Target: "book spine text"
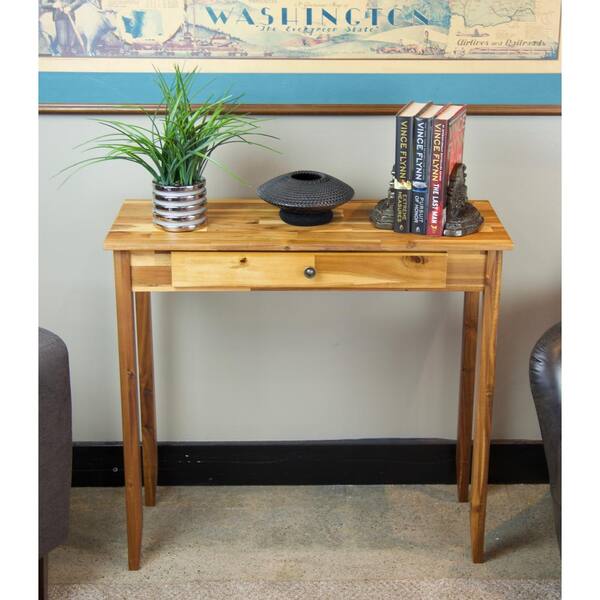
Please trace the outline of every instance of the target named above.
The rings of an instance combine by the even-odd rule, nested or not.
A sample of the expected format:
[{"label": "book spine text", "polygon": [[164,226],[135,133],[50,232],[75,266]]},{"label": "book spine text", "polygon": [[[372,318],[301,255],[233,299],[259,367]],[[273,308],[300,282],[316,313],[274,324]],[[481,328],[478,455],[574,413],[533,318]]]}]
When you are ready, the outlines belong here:
[{"label": "book spine text", "polygon": [[410,231],[410,211],[409,207],[410,193],[409,194],[412,169],[412,134],[413,118],[404,116],[396,116],[396,158],[394,170],[395,183],[393,228],[395,232],[406,233]]},{"label": "book spine text", "polygon": [[431,148],[431,162],[430,183],[429,187],[430,193],[430,203],[427,221],[427,235],[438,236],[442,235],[443,223],[443,204],[445,179],[444,166],[444,159],[446,151],[447,129],[447,121],[442,121],[434,120],[432,125]]},{"label": "book spine text", "polygon": [[411,192],[412,198],[412,205],[411,232],[424,235],[426,232],[426,218],[428,203],[428,191],[425,185],[414,185]]},{"label": "book spine text", "polygon": [[412,189],[410,202],[411,206],[411,218],[410,229],[412,233],[422,234],[426,234],[426,220],[428,209],[428,191],[427,187],[428,181],[429,159],[431,150],[429,141],[430,135],[430,119],[422,118],[416,118],[414,126],[413,146],[414,152],[414,165]]}]

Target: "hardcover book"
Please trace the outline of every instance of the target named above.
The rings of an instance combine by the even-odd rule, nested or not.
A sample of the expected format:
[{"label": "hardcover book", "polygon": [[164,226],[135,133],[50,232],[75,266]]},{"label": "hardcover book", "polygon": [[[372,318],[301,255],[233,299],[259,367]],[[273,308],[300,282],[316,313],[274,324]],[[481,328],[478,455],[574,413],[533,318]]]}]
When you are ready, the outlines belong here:
[{"label": "hardcover book", "polygon": [[441,236],[443,232],[446,207],[446,192],[452,170],[456,164],[462,162],[464,133],[466,118],[466,105],[450,105],[438,114],[433,121],[432,130],[432,154],[429,191],[430,189],[430,203],[427,220],[427,235]]},{"label": "hardcover book", "polygon": [[412,187],[410,195],[410,232],[425,235],[427,231],[427,219],[429,203],[429,176],[432,152],[431,147],[431,137],[432,119],[446,107],[440,105],[430,105],[414,119],[414,127],[412,149],[413,147],[414,161]]},{"label": "hardcover book", "polygon": [[393,228],[395,232],[406,233],[410,232],[410,192],[414,162],[414,158],[412,150],[413,124],[415,117],[427,107],[429,103],[409,102],[396,116],[396,138],[394,172],[394,203]]}]

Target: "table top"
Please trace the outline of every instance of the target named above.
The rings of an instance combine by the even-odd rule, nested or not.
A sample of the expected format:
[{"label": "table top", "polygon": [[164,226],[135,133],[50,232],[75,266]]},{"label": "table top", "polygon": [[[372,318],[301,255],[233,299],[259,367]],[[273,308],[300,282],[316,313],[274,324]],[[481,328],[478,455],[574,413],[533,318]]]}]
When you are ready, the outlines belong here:
[{"label": "table top", "polygon": [[453,238],[403,234],[375,228],[369,219],[369,213],[377,200],[353,200],[334,210],[334,219],[329,224],[312,227],[290,226],[280,220],[277,208],[258,199],[240,199],[218,200],[208,199],[207,223],[194,231],[175,233],[165,231],[152,224],[152,202],[148,200],[125,200],[105,240],[105,250],[152,251],[322,251],[350,252],[355,251],[464,251],[511,250],[514,244],[488,201],[473,201],[484,217],[484,223],[480,231],[469,236]]}]

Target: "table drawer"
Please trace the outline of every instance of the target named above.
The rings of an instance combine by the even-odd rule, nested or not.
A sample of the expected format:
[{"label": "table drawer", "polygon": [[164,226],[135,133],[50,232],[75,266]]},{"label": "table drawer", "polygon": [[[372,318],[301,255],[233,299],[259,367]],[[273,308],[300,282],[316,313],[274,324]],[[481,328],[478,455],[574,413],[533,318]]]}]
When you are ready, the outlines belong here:
[{"label": "table drawer", "polygon": [[379,253],[310,253],[292,252],[250,253],[228,252],[171,252],[172,287],[178,289],[388,289],[446,288],[447,254],[442,252],[436,253],[419,252]]}]

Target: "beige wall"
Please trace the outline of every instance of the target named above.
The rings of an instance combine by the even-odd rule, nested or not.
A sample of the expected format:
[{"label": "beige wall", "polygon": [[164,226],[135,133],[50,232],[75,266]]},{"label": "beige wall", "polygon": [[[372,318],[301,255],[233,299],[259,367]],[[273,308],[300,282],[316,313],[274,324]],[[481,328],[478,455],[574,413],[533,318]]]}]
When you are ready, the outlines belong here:
[{"label": "beige wall", "polygon": [[[378,437],[455,437],[460,338],[461,295],[413,293],[279,293],[215,294],[156,295],[153,299],[159,432],[160,440],[264,440]],[[120,421],[111,256],[102,250],[103,238],[123,198],[149,196],[149,177],[133,165],[112,163],[84,170],[59,189],[50,175],[81,157],[72,147],[101,131],[89,118],[73,116],[41,116],[40,127],[40,324],[64,337],[70,352],[75,441],[120,439]],[[498,351],[498,369],[494,437],[538,439],[539,433],[528,385],[528,358],[532,345],[543,331],[560,318],[560,123],[557,117],[469,117],[465,151],[470,197],[491,199],[516,243],[516,250],[506,255]],[[217,156],[253,185],[246,189],[212,168],[207,172],[209,192],[212,197],[252,196],[254,186],[279,173],[300,168],[325,170],[354,186],[357,197],[380,197],[384,194],[392,161],[394,127],[392,117],[279,117],[265,123],[265,130],[280,137],[281,156],[231,145]]]}]

